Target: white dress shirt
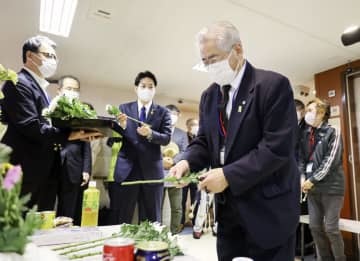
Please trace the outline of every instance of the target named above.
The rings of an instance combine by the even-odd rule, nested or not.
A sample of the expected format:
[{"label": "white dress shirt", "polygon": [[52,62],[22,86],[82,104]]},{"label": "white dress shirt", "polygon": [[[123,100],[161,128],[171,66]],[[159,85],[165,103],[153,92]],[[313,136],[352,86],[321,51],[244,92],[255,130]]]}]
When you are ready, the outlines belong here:
[{"label": "white dress shirt", "polygon": [[226,113],[229,120],[230,117],[234,99],[235,98],[244,75],[245,70],[246,66],[246,60],[245,60],[243,65],[239,72],[232,82],[230,83],[231,87],[229,91],[229,100],[227,104],[226,111]]},{"label": "white dress shirt", "polygon": [[27,71],[35,80],[41,88],[41,89],[45,95],[45,98],[46,96],[48,102],[50,103],[50,100],[48,95],[46,91],[48,86],[49,86],[49,82],[45,80],[46,79],[40,77],[28,68],[27,67],[23,67],[23,69]]}]

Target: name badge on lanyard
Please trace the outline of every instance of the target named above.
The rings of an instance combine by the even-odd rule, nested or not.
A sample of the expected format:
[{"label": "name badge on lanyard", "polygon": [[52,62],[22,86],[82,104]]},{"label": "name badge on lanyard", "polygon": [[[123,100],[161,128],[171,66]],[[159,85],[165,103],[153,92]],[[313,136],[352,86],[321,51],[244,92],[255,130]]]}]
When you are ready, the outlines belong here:
[{"label": "name badge on lanyard", "polygon": [[223,146],[220,151],[220,164],[223,165],[224,165],[225,157],[225,146]]},{"label": "name badge on lanyard", "polygon": [[306,166],[306,173],[311,173],[312,171],[313,166],[313,162],[309,162]]}]

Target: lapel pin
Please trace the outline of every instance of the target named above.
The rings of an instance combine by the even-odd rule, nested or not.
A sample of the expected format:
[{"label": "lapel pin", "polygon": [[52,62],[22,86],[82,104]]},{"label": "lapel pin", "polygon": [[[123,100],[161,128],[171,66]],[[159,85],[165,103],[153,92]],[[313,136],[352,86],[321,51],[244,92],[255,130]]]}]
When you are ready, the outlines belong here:
[{"label": "lapel pin", "polygon": [[242,107],[241,104],[238,108],[238,112],[242,112]]},{"label": "lapel pin", "polygon": [[245,99],[244,101],[243,99],[242,104],[245,105],[246,103]]}]

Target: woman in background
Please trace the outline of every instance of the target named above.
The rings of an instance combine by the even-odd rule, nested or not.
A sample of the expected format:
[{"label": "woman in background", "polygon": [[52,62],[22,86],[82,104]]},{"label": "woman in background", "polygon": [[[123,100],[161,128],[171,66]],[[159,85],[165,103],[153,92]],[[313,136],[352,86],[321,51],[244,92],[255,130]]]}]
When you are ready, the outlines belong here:
[{"label": "woman in background", "polygon": [[301,150],[299,168],[303,178],[302,187],[303,192],[307,194],[310,223],[310,227],[316,247],[318,256],[318,260],[326,260],[345,261],[344,248],[343,239],[339,229],[339,220],[344,198],[344,174],[342,166],[342,143],[340,130],[328,124],[328,119],[330,115],[330,105],[320,99],[316,99],[308,103],[306,110],[305,120],[309,127],[303,132],[300,143]]}]

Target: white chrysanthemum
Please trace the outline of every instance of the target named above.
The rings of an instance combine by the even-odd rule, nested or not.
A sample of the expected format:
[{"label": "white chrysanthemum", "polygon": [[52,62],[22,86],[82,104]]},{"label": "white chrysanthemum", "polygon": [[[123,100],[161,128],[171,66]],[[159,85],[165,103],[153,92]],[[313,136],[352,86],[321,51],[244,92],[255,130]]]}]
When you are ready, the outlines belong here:
[{"label": "white chrysanthemum", "polygon": [[49,108],[44,108],[42,111],[42,116],[47,117],[50,113],[50,112]]},{"label": "white chrysanthemum", "polygon": [[60,100],[61,95],[57,95],[57,96],[53,98],[49,105],[48,110],[49,108],[49,113],[55,112],[53,111],[56,109],[58,102],[59,98]]},{"label": "white chrysanthemum", "polygon": [[107,104],[105,108],[107,112],[108,111],[112,109],[112,105],[108,104]]}]

